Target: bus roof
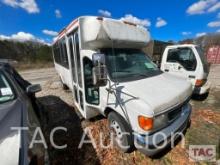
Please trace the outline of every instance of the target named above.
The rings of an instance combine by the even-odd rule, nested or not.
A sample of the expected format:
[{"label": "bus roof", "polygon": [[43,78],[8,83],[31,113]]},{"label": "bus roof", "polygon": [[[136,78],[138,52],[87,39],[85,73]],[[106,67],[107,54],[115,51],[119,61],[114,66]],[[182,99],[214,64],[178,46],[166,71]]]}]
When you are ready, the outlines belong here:
[{"label": "bus roof", "polygon": [[[60,39],[65,35],[70,33],[80,25],[82,41],[87,47],[91,47],[95,48],[104,47],[110,44],[110,41],[123,42],[124,45],[131,46],[135,46],[146,45],[148,41],[149,43],[150,37],[149,31],[145,29],[145,28],[130,22],[119,20],[108,18],[93,16],[81,16],[74,20],[65,28],[60,32],[55,41],[55,42]],[[119,42],[116,44],[120,46]]]}]

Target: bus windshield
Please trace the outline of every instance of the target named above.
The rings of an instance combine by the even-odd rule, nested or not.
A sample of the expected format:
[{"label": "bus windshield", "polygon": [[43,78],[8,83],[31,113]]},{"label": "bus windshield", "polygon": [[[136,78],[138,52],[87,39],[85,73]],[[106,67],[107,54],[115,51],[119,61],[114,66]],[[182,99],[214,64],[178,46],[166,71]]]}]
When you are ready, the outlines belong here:
[{"label": "bus windshield", "polygon": [[154,76],[163,73],[158,69],[157,65],[152,62],[147,55],[140,50],[134,49],[104,49],[100,51],[106,55],[106,62],[109,76],[112,81],[117,82],[121,82],[132,81],[145,78],[148,77]]}]

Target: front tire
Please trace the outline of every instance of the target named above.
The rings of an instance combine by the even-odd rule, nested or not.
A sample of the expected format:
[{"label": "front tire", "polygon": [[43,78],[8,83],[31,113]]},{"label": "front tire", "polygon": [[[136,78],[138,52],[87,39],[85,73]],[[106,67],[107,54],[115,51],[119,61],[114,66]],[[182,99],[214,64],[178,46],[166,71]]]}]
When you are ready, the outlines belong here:
[{"label": "front tire", "polygon": [[108,116],[108,121],[110,132],[113,136],[114,139],[113,139],[116,144],[123,152],[128,153],[133,151],[134,147],[134,140],[131,128],[130,127],[126,121],[125,121],[123,117],[122,117],[118,114],[114,112],[110,112]]}]

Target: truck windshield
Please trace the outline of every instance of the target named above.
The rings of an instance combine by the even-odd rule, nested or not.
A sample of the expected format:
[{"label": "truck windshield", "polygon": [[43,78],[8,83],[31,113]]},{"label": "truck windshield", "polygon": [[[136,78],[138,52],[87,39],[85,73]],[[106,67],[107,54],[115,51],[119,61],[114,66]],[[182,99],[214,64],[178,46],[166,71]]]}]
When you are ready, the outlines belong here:
[{"label": "truck windshield", "polygon": [[157,67],[149,58],[149,57],[140,50],[134,49],[103,49],[102,51],[106,56],[106,61],[108,72],[109,75],[112,81],[117,82],[121,82],[132,81],[145,78],[148,77],[154,76],[162,73]]},{"label": "truck windshield", "polygon": [[0,72],[0,104],[7,102],[14,99],[15,96],[12,90],[12,89],[9,84],[5,76]]},{"label": "truck windshield", "polygon": [[207,73],[209,72],[209,68],[208,64],[207,59],[202,48],[198,46],[197,45],[196,49],[200,57],[202,64],[203,64],[204,72]]}]

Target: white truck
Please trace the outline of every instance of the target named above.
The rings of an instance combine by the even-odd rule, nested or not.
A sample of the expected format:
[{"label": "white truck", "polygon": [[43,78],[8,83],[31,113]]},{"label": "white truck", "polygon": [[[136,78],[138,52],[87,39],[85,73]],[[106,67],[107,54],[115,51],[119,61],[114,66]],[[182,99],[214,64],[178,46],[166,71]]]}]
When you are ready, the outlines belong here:
[{"label": "white truck", "polygon": [[193,91],[194,94],[203,95],[208,93],[210,89],[210,84],[207,80],[207,79],[209,72],[209,66],[203,51],[202,50],[199,46],[192,44],[183,44],[179,45],[175,45],[167,46],[164,51],[162,56],[161,65],[161,70],[177,76],[182,77],[190,81],[192,84],[194,90]]},{"label": "white truck", "polygon": [[[187,127],[190,120],[191,108],[189,102],[192,92],[192,85],[184,79],[162,72],[141,49],[150,41],[150,34],[145,28],[128,22],[106,18],[90,16],[86,16],[78,18],[69,24],[64,30],[60,32],[53,46],[54,61],[55,67],[61,79],[64,88],[69,88],[72,92],[74,102],[77,108],[85,119],[91,118],[101,114],[107,117],[111,133],[114,135],[114,139],[119,147],[125,152],[130,152],[135,147],[148,155],[154,155],[164,149],[170,142],[171,133],[182,133]],[[156,147],[165,141],[167,141],[166,145],[162,147]],[[159,133],[164,135],[154,138]]]}]

